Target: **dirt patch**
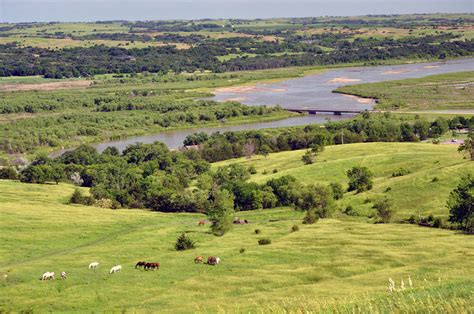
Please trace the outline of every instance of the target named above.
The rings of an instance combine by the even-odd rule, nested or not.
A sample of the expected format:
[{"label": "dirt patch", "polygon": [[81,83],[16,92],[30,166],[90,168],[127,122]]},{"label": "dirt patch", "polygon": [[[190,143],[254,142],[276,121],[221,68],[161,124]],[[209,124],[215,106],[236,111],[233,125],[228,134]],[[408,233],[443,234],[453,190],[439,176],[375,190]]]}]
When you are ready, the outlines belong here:
[{"label": "dirt patch", "polygon": [[429,69],[438,68],[441,66],[437,66],[434,65],[430,66],[426,66],[422,68],[424,69]]},{"label": "dirt patch", "polygon": [[286,89],[271,89],[272,92],[278,92],[276,93],[285,92],[288,90]]},{"label": "dirt patch", "polygon": [[410,70],[389,70],[381,73],[385,75],[389,75],[400,74],[410,72]]},{"label": "dirt patch", "polygon": [[236,98],[232,98],[224,99],[225,102],[241,102],[246,100],[246,97],[234,97]]},{"label": "dirt patch", "polygon": [[82,80],[78,81],[73,81],[53,82],[49,83],[27,84],[10,84],[0,85],[0,91],[8,92],[13,91],[27,91],[36,90],[47,91],[63,89],[88,88],[92,83],[92,81],[86,80]]},{"label": "dirt patch", "polygon": [[358,79],[352,79],[345,77],[338,77],[328,81],[330,83],[343,83],[358,82],[362,80]]},{"label": "dirt patch", "polygon": [[358,103],[365,104],[371,104],[373,101],[373,99],[367,98],[358,97],[358,96],[344,94],[343,96],[356,100]]}]

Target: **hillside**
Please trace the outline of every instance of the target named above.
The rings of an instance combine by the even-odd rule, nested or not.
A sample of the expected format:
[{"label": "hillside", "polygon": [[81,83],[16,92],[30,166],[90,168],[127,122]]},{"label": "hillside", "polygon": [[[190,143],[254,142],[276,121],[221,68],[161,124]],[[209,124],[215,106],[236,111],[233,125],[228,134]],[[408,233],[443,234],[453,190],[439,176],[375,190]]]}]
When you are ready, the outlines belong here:
[{"label": "hillside", "polygon": [[[425,143],[361,143],[345,145],[328,146],[322,154],[316,158],[315,163],[310,165],[305,165],[301,159],[306,150],[292,151],[271,154],[266,158],[262,156],[254,156],[249,160],[244,158],[225,161],[213,164],[214,168],[231,163],[237,163],[249,166],[254,165],[258,172],[250,179],[258,183],[263,183],[272,178],[284,175],[292,175],[305,184],[314,183],[328,184],[332,182],[338,182],[347,188],[347,180],[346,171],[355,166],[366,166],[375,174],[374,187],[371,191],[359,194],[347,193],[339,205],[342,209],[351,204],[358,213],[365,215],[374,211],[372,207],[374,200],[385,197],[395,200],[393,205],[396,212],[396,218],[407,218],[411,215],[432,215],[447,217],[446,200],[451,190],[457,185],[461,175],[470,172],[474,172],[474,164],[466,160],[462,154],[458,153],[456,145],[436,145]],[[401,169],[406,170],[410,173],[399,177],[392,177],[392,173]],[[272,174],[274,169],[278,170],[277,174]],[[391,189],[386,192],[387,187]],[[265,170],[268,174],[264,175]]]},{"label": "hillside", "polygon": [[[321,220],[313,225],[301,225],[303,214],[290,208],[282,208],[237,213],[238,218],[250,220],[248,225],[236,225],[232,231],[222,237],[213,236],[207,227],[197,227],[197,221],[205,217],[197,214],[167,214],[138,210],[114,210],[66,204],[75,187],[66,184],[52,185],[36,185],[0,180],[0,227],[2,231],[0,245],[0,311],[83,311],[93,308],[99,311],[162,311],[177,312],[242,311],[352,311],[368,307],[381,311],[432,310],[448,312],[452,310],[470,312],[473,308],[471,298],[474,285],[472,274],[474,245],[470,236],[453,231],[395,224],[373,224],[340,216]],[[345,196],[343,204],[358,204],[366,198],[382,196],[385,186],[392,186],[390,195],[399,200],[395,205],[399,215],[408,215],[412,210],[404,209],[404,204],[417,204],[422,212],[447,215],[443,206],[446,196],[456,183],[460,174],[473,170],[473,166],[464,160],[451,145],[373,143],[328,147],[315,164],[306,166],[300,161],[301,151],[272,154],[268,158],[258,157],[238,162],[255,164],[259,174],[252,179],[260,183],[273,176],[292,174],[304,182],[345,182],[345,169],[356,164],[366,165],[376,173],[375,190],[358,196]],[[183,230],[197,242],[197,249],[181,252],[174,251],[174,242]],[[194,256],[220,256],[222,263],[215,267],[193,263]],[[67,280],[42,281],[37,280],[45,271],[68,272]],[[133,269],[138,260],[161,262],[158,272]],[[394,278],[398,289],[403,278],[406,289],[392,294],[387,293],[388,278]],[[403,166],[412,171],[411,175],[389,179],[391,172]],[[124,267],[121,273],[109,275],[108,270],[118,263]],[[88,270],[87,265],[95,260],[101,263],[98,270]],[[280,169],[277,174],[262,176],[262,169]],[[261,238],[271,238],[271,245],[261,246],[256,243]],[[440,178],[436,184],[429,183],[433,176]],[[357,211],[363,211],[366,205],[356,205]],[[290,232],[293,225],[299,225],[299,231]],[[409,288],[408,275],[413,280],[413,288]],[[382,170],[382,164],[390,165]]]}]

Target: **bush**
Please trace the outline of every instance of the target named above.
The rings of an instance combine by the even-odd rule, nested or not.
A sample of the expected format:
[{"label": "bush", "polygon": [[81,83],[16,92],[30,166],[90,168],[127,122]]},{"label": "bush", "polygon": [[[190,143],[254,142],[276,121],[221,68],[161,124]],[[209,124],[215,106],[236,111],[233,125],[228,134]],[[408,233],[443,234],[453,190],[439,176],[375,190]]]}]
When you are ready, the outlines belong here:
[{"label": "bush", "polygon": [[260,234],[261,232],[261,230],[259,229],[255,229],[255,234]]},{"label": "bush", "polygon": [[315,211],[311,210],[308,210],[302,222],[304,224],[313,224],[319,220],[319,217]]},{"label": "bush", "polygon": [[275,173],[273,174],[278,173],[278,169],[273,169],[273,171],[271,172]]},{"label": "bush", "polygon": [[299,226],[297,225],[293,225],[291,229],[292,233],[293,232],[299,231]]},{"label": "bush", "polygon": [[90,205],[94,204],[94,198],[90,196],[84,196],[81,191],[80,189],[76,188],[71,197],[69,203],[71,204],[75,204]]},{"label": "bush", "polygon": [[344,210],[344,214],[351,216],[357,216],[357,213],[356,213],[351,205],[348,205]]},{"label": "bush", "polygon": [[0,179],[17,180],[19,179],[19,176],[17,171],[12,167],[8,167],[4,168],[0,168]]},{"label": "bush", "polygon": [[251,174],[256,174],[257,172],[256,168],[254,168],[256,167],[252,165],[252,167],[251,165],[248,169],[248,172]]},{"label": "bush", "polygon": [[431,181],[433,183],[440,181],[439,180],[439,178],[438,177],[434,177]]},{"label": "bush", "polygon": [[241,248],[239,252],[241,253],[239,254],[241,254],[245,253],[246,249],[245,248]]},{"label": "bush", "polygon": [[391,208],[391,204],[389,200],[385,198],[376,202],[373,207],[377,210],[377,215],[379,219],[379,222],[384,223],[388,223],[390,220],[393,214],[393,210]]},{"label": "bush", "polygon": [[332,182],[334,183],[330,183],[330,187],[333,193],[333,196],[335,200],[337,200],[342,199],[344,195],[344,191],[342,186],[340,183]]},{"label": "bush", "polygon": [[263,175],[267,175],[268,174],[267,170],[264,170],[262,173]]},{"label": "bush", "polygon": [[259,239],[258,242],[259,245],[267,245],[271,244],[271,240],[268,238],[261,238],[263,239]]},{"label": "bush", "polygon": [[398,177],[406,175],[411,173],[412,172],[408,170],[403,168],[400,168],[399,170],[392,173],[392,177]]},{"label": "bush", "polygon": [[186,235],[187,234],[183,232],[177,239],[175,246],[175,249],[178,251],[182,251],[195,248],[195,242]]},{"label": "bush", "polygon": [[392,188],[391,187],[387,187],[384,191],[386,193],[392,190]]}]

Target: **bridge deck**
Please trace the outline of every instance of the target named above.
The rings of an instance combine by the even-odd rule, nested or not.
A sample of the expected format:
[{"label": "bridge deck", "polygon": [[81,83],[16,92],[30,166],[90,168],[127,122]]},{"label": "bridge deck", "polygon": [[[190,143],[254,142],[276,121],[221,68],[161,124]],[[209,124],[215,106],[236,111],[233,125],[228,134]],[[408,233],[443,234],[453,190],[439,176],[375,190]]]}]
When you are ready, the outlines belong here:
[{"label": "bridge deck", "polygon": [[364,111],[366,110],[351,109],[323,108],[282,108],[284,109],[291,112],[305,113],[305,112],[309,114],[326,113],[332,113],[336,115],[340,115],[344,113],[352,113],[356,114]]}]

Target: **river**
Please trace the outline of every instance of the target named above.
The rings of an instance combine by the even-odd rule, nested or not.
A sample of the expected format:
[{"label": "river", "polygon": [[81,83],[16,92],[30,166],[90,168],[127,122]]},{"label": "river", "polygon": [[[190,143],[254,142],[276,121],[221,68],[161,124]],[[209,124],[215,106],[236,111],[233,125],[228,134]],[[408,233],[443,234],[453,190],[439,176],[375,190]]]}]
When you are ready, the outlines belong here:
[{"label": "river", "polygon": [[[436,62],[407,64],[388,66],[357,67],[333,69],[319,74],[310,75],[303,77],[290,79],[275,83],[267,84],[258,84],[254,86],[222,88],[216,90],[213,99],[218,101],[235,100],[247,105],[281,105],[286,108],[313,108],[356,109],[362,110],[372,109],[375,103],[373,100],[359,98],[331,92],[336,88],[345,85],[411,78],[418,78],[430,75],[464,71],[474,71],[474,58],[468,58]],[[171,131],[164,131],[159,133],[113,141],[107,141],[92,145],[100,152],[110,146],[114,146],[121,150],[130,145],[138,142],[147,143],[158,141],[162,142],[172,149],[182,146],[183,140],[190,134],[201,132],[211,133],[216,132],[237,131],[292,126],[305,125],[315,123],[324,123],[329,119],[334,121],[350,117],[350,115],[337,116],[333,115],[310,115],[290,118],[278,121],[254,123],[238,125],[224,125],[213,127],[200,127]],[[54,152],[51,156],[58,156],[66,150]]]}]

